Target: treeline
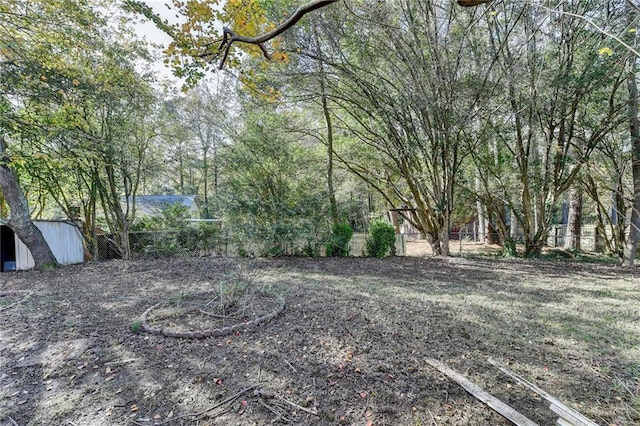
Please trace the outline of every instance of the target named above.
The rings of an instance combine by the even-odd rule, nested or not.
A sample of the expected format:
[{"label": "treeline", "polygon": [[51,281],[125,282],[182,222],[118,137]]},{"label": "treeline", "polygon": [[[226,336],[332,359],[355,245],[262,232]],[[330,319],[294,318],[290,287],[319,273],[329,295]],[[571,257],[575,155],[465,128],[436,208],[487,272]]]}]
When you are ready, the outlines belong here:
[{"label": "treeline", "polygon": [[3,174],[1,212],[15,229],[30,217],[81,217],[88,246],[93,252],[97,233],[111,234],[124,259],[131,256],[129,234],[139,220],[133,195],[170,193],[199,195],[203,219],[220,218],[240,238],[255,238],[277,248],[299,238],[322,239],[341,223],[363,232],[371,220],[390,208],[401,208],[405,219],[426,237],[435,254],[449,255],[449,231],[475,217],[487,233],[495,231],[507,251],[515,255],[515,235],[524,235],[524,255],[538,255],[563,204],[569,205],[569,242],[576,248],[580,224],[587,215],[607,238],[607,250],[632,264],[636,246],[640,183],[640,166],[633,167],[640,154],[637,115],[637,10],[624,1],[496,2],[475,8],[460,8],[450,1],[396,1],[336,3],[311,13],[280,37],[264,46],[274,59],[267,63],[260,48],[233,49],[223,71],[213,72],[221,57],[205,53],[213,41],[202,22],[227,21],[249,36],[265,32],[293,10],[289,2],[253,2],[244,8],[236,1],[211,14],[201,5],[188,14],[193,25],[166,28],[177,41],[166,54],[178,75],[185,77],[189,89],[181,93],[173,83],[159,83],[149,64],[158,61],[133,31],[134,14],[114,3],[9,0],[0,4],[0,59],[0,131],[5,145],[5,166],[11,170],[30,208],[21,210]]}]

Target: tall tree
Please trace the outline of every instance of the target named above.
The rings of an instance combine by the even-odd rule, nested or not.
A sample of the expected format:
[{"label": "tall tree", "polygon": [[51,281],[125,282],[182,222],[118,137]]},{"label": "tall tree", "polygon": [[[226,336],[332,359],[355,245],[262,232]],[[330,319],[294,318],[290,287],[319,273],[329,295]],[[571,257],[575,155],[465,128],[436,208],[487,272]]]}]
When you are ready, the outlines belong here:
[{"label": "tall tree", "polygon": [[318,239],[327,229],[322,180],[322,170],[319,153],[307,140],[300,140],[295,133],[282,132],[283,128],[296,127],[290,122],[296,118],[292,111],[279,108],[269,103],[259,105],[250,100],[252,112],[246,114],[237,136],[222,152],[224,173],[220,186],[221,210],[243,252],[258,255],[279,255],[295,253],[299,250],[312,250],[306,254],[315,253]]},{"label": "tall tree", "polygon": [[581,250],[581,237],[583,198],[580,188],[576,188],[574,183],[574,188],[570,191],[568,199],[569,209],[564,245],[563,246],[565,250]]},{"label": "tall tree", "polygon": [[30,209],[25,196],[19,184],[14,171],[11,167],[11,160],[7,152],[4,134],[0,134],[0,191],[10,210],[10,216],[6,222],[1,221],[10,227],[30,251],[34,260],[34,264],[35,268],[40,269],[47,267],[53,267],[57,265],[57,261],[43,237],[41,232],[30,219]]},{"label": "tall tree", "polygon": [[[64,84],[69,82],[62,73],[57,72],[64,61],[63,57],[67,49],[73,51],[74,45],[71,41],[86,40],[91,31],[91,23],[98,23],[98,17],[87,4],[54,0],[26,2],[17,0],[6,0],[0,4],[0,19],[3,24],[0,29],[0,72],[3,82],[0,102],[2,106],[0,113],[0,138],[2,138],[2,155],[6,160],[8,151],[7,144],[8,136],[15,136],[19,139],[21,134],[29,133],[32,125],[28,116],[16,108],[16,104],[30,98],[54,100]],[[9,161],[5,161],[2,167],[2,189],[4,197],[11,209],[11,218],[8,223],[30,250],[34,258],[35,266],[39,268],[45,265],[56,265],[56,260],[38,229],[32,224],[28,205]],[[50,81],[51,74],[61,78]]]},{"label": "tall tree", "polygon": [[[638,247],[638,240],[640,236],[640,130],[639,105],[639,97],[637,80],[638,76],[638,56],[628,51],[627,68],[628,112],[629,134],[631,143],[632,155],[633,199],[631,207],[630,228],[627,242],[624,249],[623,262],[623,266],[633,266]],[[626,14],[630,29],[634,29],[637,24],[637,10],[630,5],[626,4]],[[638,46],[636,32],[627,32],[633,36],[634,46]]]},{"label": "tall tree", "polygon": [[189,128],[197,142],[200,153],[199,159],[201,175],[199,181],[202,188],[201,192],[202,198],[202,213],[204,218],[211,219],[215,211],[213,200],[217,194],[220,177],[220,162],[218,156],[228,136],[229,131],[228,124],[233,117],[229,100],[231,91],[233,87],[222,82],[216,84],[212,81],[203,80],[186,94],[177,104],[182,122]]},{"label": "tall tree", "polygon": [[[427,237],[435,254],[449,255],[449,233],[455,197],[456,178],[466,153],[469,118],[485,93],[484,76],[476,73],[468,55],[463,53],[472,41],[464,30],[472,16],[458,13],[453,7],[441,8],[431,3],[419,4],[402,1],[364,5],[357,11],[359,18],[367,21],[367,29],[358,24],[363,21],[341,23],[337,25],[326,24],[322,37],[332,42],[323,54],[337,79],[330,92],[330,99],[342,108],[340,124],[358,137],[360,146],[353,151],[337,153],[341,162],[382,194],[392,207],[402,207],[411,212],[406,218]],[[335,16],[326,22],[336,22],[340,19]],[[315,52],[307,52],[311,56],[318,58]],[[477,85],[465,83],[479,80]]]},{"label": "tall tree", "polygon": [[[555,16],[533,5],[505,5],[496,16],[489,17],[492,49],[509,77],[505,80],[504,104],[509,106],[508,110],[498,107],[490,118],[503,148],[502,152],[516,169],[516,180],[509,180],[503,173],[510,173],[509,169],[498,170],[489,163],[482,164],[502,188],[502,196],[524,233],[525,255],[538,255],[546,242],[549,226],[564,192],[569,189],[596,146],[619,125],[622,119],[618,93],[621,81],[619,72],[604,61],[598,54],[601,35],[592,29],[581,16],[597,10],[599,2],[563,2]],[[595,104],[605,104],[606,108],[595,108]]]},{"label": "tall tree", "polygon": [[70,148],[75,153],[89,196],[96,197],[103,213],[106,224],[123,258],[130,258],[129,231],[135,219],[135,196],[146,173],[147,161],[151,145],[157,134],[152,119],[155,113],[155,96],[148,82],[136,72],[132,59],[127,53],[132,47],[111,43],[100,51],[101,63],[83,75],[85,83],[92,90],[78,93],[73,108],[83,112],[67,129],[72,135]]},{"label": "tall tree", "polygon": [[[15,109],[14,132],[31,136],[22,138],[21,152],[31,156],[30,163],[35,165],[37,158],[49,155],[54,161],[36,172],[31,168],[32,178],[46,178],[41,187],[68,212],[71,207],[69,199],[79,200],[83,205],[85,214],[85,236],[95,234],[96,211],[102,209],[108,226],[114,235],[118,235],[119,245],[124,255],[128,253],[127,230],[135,214],[133,206],[128,204],[131,195],[135,194],[144,170],[146,153],[152,136],[146,126],[154,98],[147,80],[136,71],[135,63],[147,57],[144,48],[133,40],[127,28],[109,26],[92,3],[52,2],[59,7],[67,7],[71,21],[60,23],[61,28],[52,35],[48,35],[50,21],[44,19],[45,13],[56,14],[50,19],[57,23],[60,11],[48,3],[34,11],[32,2],[26,6],[25,15],[42,37],[33,37],[21,45],[23,60],[7,64],[2,71],[10,90]],[[75,198],[63,195],[68,189],[58,183],[69,184],[70,176],[74,176]],[[32,14],[37,11],[43,13],[34,19]],[[125,207],[120,203],[124,195]]]}]

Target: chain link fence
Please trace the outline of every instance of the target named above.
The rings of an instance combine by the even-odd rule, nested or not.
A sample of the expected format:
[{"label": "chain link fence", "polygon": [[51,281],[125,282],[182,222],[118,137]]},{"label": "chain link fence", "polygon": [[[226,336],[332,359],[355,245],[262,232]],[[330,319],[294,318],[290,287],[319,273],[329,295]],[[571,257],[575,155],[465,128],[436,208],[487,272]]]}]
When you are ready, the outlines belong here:
[{"label": "chain link fence", "polygon": [[[225,256],[253,257],[272,252],[269,248],[246,237],[235,236],[224,230],[218,228],[215,232],[189,228],[177,231],[156,231],[134,232],[129,234],[132,257],[137,258]],[[450,253],[473,253],[488,249],[500,250],[500,246],[488,242],[498,240],[498,234],[492,235],[464,230],[449,233]],[[397,235],[396,244],[396,256],[415,256],[428,255],[432,253],[430,245],[419,233]],[[279,255],[324,256],[327,237],[288,243],[278,249]],[[98,260],[118,259],[122,256],[115,238],[109,235],[99,235],[97,239],[98,247]],[[601,248],[602,242],[594,227],[583,227],[582,241],[582,250],[595,251]],[[367,234],[355,232],[349,244],[349,256],[364,256]],[[565,237],[565,226],[555,226],[550,229],[547,241],[547,247],[562,247]],[[520,244],[524,242],[523,236],[516,236],[515,243]]]},{"label": "chain link fence", "polygon": [[[233,235],[227,231],[211,232],[206,232],[196,229],[185,229],[176,231],[155,231],[133,232],[129,234],[131,254],[133,258],[184,257],[205,257],[209,256],[244,257],[252,257],[264,255],[264,253],[277,253],[284,255],[319,256],[324,254],[324,239],[320,238],[316,242],[302,241],[282,243],[275,247],[269,247],[264,244],[239,235]],[[122,254],[116,239],[111,235],[99,235],[97,239],[98,249],[98,260],[105,260],[122,258]]]},{"label": "chain link fence", "polygon": [[207,234],[195,229],[184,229],[186,230],[174,231],[138,232],[129,234],[131,251],[133,257],[170,257],[174,256],[187,257],[221,256],[228,254],[228,240],[219,233],[215,233]]}]

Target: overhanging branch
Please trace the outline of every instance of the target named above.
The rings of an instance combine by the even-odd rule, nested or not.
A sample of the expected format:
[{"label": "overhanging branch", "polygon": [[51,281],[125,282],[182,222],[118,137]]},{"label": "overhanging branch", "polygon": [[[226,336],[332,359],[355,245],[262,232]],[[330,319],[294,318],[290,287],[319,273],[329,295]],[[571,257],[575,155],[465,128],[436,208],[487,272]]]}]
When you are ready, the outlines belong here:
[{"label": "overhanging branch", "polygon": [[272,59],[264,43],[273,39],[289,29],[299,22],[305,15],[311,12],[337,2],[339,0],[317,0],[301,6],[286,20],[271,31],[259,36],[250,37],[239,35],[227,27],[224,28],[224,37],[218,49],[224,52],[219,68],[222,69],[227,58],[232,44],[236,42],[258,45],[267,59]]},{"label": "overhanging branch", "polygon": [[[273,39],[297,24],[306,14],[316,10],[338,2],[340,0],[316,0],[300,7],[286,20],[271,31],[259,36],[251,37],[244,36],[237,34],[228,27],[224,28],[223,40],[218,48],[218,52],[224,52],[218,69],[222,69],[229,55],[230,49],[233,43],[237,42],[258,45],[262,51],[266,59],[270,60],[271,57],[264,43]],[[492,2],[494,0],[457,0],[458,5],[465,7],[472,7]],[[211,57],[212,55],[208,54],[204,54],[200,57]]]}]

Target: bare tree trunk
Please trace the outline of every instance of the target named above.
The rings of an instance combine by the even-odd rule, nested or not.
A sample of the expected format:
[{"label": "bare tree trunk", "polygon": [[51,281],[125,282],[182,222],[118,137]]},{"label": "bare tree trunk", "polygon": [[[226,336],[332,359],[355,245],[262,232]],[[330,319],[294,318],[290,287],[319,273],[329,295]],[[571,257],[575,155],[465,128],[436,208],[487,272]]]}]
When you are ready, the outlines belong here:
[{"label": "bare tree trunk", "polygon": [[441,243],[439,239],[435,239],[427,237],[427,239],[429,243],[432,250],[432,254],[435,256],[442,256],[443,252],[442,253]]},{"label": "bare tree trunk", "polygon": [[[480,198],[478,196],[476,203],[477,212],[478,216],[478,236],[477,241],[480,241],[487,245],[489,242],[487,234],[487,213],[486,208],[483,204]],[[475,188],[477,193],[479,194],[482,188],[481,183],[479,176],[476,176]]]},{"label": "bare tree trunk", "polygon": [[450,227],[448,226],[443,226],[440,231],[440,242],[441,252],[443,256],[450,256],[450,238],[449,233]]},{"label": "bare tree trunk", "polygon": [[323,62],[323,55],[321,47],[319,46],[320,40],[317,30],[317,27],[314,23],[313,28],[314,41],[317,47],[317,54],[320,60],[317,61],[318,67],[321,100],[321,104],[326,127],[327,164],[327,189],[329,198],[330,208],[333,224],[337,225],[340,221],[334,187],[334,135],[332,119],[328,104],[327,86],[326,75]]},{"label": "bare tree trunk", "polygon": [[518,239],[518,220],[515,213],[511,208],[509,212],[510,216],[510,224],[509,235],[514,242]]},{"label": "bare tree trunk", "polygon": [[[329,108],[328,110],[327,96],[324,90],[324,80],[321,84],[323,93],[322,94],[322,106],[326,124],[327,134],[327,188],[329,197],[331,214],[334,225],[339,224],[339,218],[333,180],[333,168],[334,164],[333,153],[333,128]],[[323,75],[320,79],[324,79]]]},{"label": "bare tree trunk", "polygon": [[487,228],[487,232],[486,243],[490,245],[500,244],[501,243],[498,232],[490,220],[488,222]]},{"label": "bare tree trunk", "polygon": [[636,56],[630,53],[627,65],[628,69],[627,74],[627,86],[629,95],[628,110],[630,135],[632,146],[632,168],[634,195],[632,206],[629,235],[624,250],[622,266],[633,266],[638,246],[638,238],[640,234],[640,121],[638,117],[638,91],[636,74],[637,70],[637,60]]},{"label": "bare tree trunk", "polygon": [[6,152],[6,148],[4,135],[0,135],[0,189],[9,207],[11,215],[7,224],[30,251],[34,260],[35,268],[40,269],[48,267],[54,267],[58,265],[57,261],[41,232],[30,219],[30,210],[25,196],[17,181],[17,177],[14,172],[9,166],[10,160]]},{"label": "bare tree trunk", "polygon": [[575,188],[570,192],[569,199],[569,213],[568,217],[564,243],[564,250],[581,250],[581,233],[582,211],[582,194],[580,193]]},{"label": "bare tree trunk", "polygon": [[110,230],[118,240],[117,243],[120,254],[123,260],[131,260],[131,250],[128,232],[129,233],[131,221],[128,217],[129,212],[135,202],[132,194],[126,191],[123,200],[126,206],[126,212],[121,204],[121,198],[116,183],[115,168],[110,164],[105,165],[105,171],[107,178],[106,185],[100,184],[100,196],[104,212],[109,212],[106,217]]},{"label": "bare tree trunk", "polygon": [[208,156],[209,146],[203,144],[202,148],[203,158],[203,200],[204,202],[203,215],[205,219],[211,219],[212,217],[210,212],[209,201],[209,164],[209,160]]}]

